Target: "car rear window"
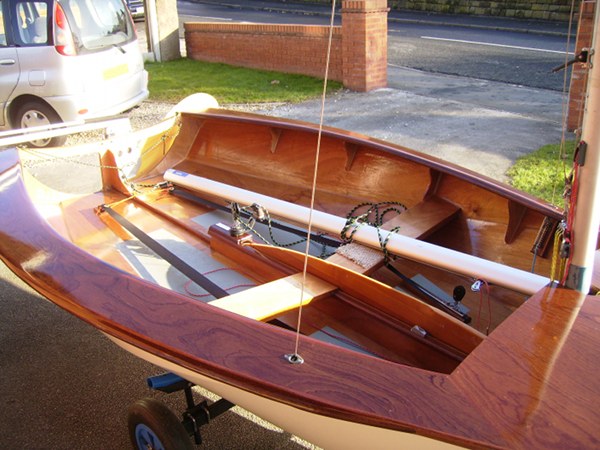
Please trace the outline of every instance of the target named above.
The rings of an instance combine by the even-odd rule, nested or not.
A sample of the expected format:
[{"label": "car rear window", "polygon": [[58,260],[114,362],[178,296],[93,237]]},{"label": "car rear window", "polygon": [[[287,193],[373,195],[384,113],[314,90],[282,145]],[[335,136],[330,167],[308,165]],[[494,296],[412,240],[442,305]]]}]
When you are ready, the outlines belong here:
[{"label": "car rear window", "polygon": [[48,39],[47,24],[47,4],[43,1],[23,1],[15,3],[16,13],[16,25],[15,29],[16,37],[19,43],[27,45],[46,44]]},{"label": "car rear window", "polygon": [[92,52],[96,50],[100,50],[110,46],[126,44],[136,38],[135,33],[128,11],[121,0],[104,0],[100,1],[86,0],[62,0],[58,2],[64,11],[72,31],[74,40],[80,53]]}]

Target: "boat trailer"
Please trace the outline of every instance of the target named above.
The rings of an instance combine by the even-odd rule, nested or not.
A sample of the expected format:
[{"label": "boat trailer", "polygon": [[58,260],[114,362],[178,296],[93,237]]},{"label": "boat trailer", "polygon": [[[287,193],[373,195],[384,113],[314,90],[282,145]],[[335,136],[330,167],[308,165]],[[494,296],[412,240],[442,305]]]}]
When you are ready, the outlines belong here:
[{"label": "boat trailer", "polygon": [[181,420],[163,403],[155,399],[147,398],[138,401],[131,405],[128,411],[128,426],[130,439],[134,448],[145,450],[149,449],[164,450],[176,449],[191,450],[202,443],[200,427],[207,424],[213,419],[226,412],[236,405],[223,398],[209,404],[207,400],[196,403],[193,397],[192,388],[193,384],[177,375],[172,373],[165,373],[147,378],[148,387],[169,394],[182,391],[185,396],[187,407],[181,415]]}]

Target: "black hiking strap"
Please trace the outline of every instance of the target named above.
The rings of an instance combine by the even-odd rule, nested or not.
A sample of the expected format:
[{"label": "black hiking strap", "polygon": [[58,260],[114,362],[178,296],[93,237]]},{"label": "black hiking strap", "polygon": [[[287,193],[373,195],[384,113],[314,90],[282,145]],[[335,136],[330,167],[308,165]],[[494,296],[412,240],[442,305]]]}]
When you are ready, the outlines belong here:
[{"label": "black hiking strap", "polygon": [[130,233],[145,245],[183,274],[195,283],[200,286],[216,298],[220,298],[230,295],[223,289],[214,283],[161,244],[155,240],[138,228],[131,222],[108,206],[103,206],[102,211],[106,212]]}]

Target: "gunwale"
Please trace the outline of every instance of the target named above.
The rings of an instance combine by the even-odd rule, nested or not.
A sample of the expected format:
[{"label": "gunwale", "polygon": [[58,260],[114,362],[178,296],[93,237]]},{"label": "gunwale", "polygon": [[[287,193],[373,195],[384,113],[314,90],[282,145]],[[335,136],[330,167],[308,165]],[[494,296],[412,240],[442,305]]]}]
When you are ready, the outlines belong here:
[{"label": "gunwale", "polygon": [[[475,186],[483,188],[515,202],[522,204],[528,208],[553,218],[562,219],[562,213],[561,209],[524,192],[486,176],[465,168],[432,156],[411,149],[398,144],[394,144],[362,134],[323,125],[322,135],[338,141],[344,142],[389,154],[396,155],[403,159],[428,167],[433,170],[452,176]],[[318,135],[319,129],[318,125],[301,121],[260,115],[244,112],[209,108],[202,112],[190,113],[184,113],[183,116],[189,119],[209,120],[247,124],[275,129],[291,130],[314,135]]]}]

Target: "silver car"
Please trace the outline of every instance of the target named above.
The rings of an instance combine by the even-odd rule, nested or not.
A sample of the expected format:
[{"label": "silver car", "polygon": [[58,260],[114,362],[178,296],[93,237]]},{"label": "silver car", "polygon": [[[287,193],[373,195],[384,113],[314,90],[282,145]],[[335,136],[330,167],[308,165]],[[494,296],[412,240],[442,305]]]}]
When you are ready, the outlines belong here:
[{"label": "silver car", "polygon": [[[147,83],[148,79],[131,16],[123,0],[0,0],[0,126],[10,128],[24,128],[61,122],[82,121],[114,115],[133,108],[148,97]],[[63,144],[64,136],[31,142],[37,146],[53,146]]]}]

